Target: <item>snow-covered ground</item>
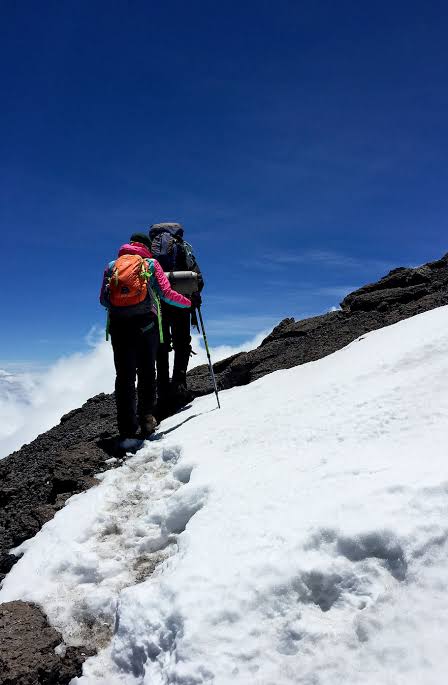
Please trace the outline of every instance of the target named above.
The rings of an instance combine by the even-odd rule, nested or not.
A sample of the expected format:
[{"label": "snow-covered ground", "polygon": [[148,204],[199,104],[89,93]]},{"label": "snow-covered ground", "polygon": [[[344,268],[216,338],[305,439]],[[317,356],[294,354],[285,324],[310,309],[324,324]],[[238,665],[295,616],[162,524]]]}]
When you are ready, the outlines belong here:
[{"label": "snow-covered ground", "polygon": [[36,537],[23,545],[24,555],[6,579],[0,597],[2,601],[21,598],[38,602],[69,643],[98,645],[99,655],[87,661],[77,685],[289,685],[443,685],[448,667],[446,620],[448,613],[448,311],[445,307],[366,335],[343,350],[320,361],[270,375],[246,387],[221,393],[222,411],[215,410],[213,395],[195,401],[190,408],[164,422],[157,436],[120,467],[103,475],[99,486],[73,498]]}]

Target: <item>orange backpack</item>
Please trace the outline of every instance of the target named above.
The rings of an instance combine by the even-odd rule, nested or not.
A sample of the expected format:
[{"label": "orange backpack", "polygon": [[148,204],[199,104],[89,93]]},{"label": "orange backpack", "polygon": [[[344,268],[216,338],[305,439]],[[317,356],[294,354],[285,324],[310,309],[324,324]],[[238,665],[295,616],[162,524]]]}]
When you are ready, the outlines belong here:
[{"label": "orange backpack", "polygon": [[144,301],[148,294],[148,281],[150,277],[149,267],[147,260],[138,255],[121,255],[115,262],[109,282],[109,292],[110,302],[113,307],[124,307],[138,304]]}]

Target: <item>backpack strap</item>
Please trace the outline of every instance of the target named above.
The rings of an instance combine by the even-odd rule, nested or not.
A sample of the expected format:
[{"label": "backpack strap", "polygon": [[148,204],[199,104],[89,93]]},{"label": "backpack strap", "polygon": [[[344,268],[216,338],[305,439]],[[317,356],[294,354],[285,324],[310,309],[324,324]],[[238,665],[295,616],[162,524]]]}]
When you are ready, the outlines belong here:
[{"label": "backpack strap", "polygon": [[157,309],[157,314],[159,330],[159,334],[160,344],[164,344],[164,339],[162,321],[162,315],[161,310],[160,299],[157,295],[156,301]]},{"label": "backpack strap", "polygon": [[142,259],[141,272],[140,271],[141,278],[147,282],[148,284],[151,274],[151,273],[148,267],[149,265],[146,263],[150,260],[146,259]]},{"label": "backpack strap", "polygon": [[187,270],[193,270],[196,265],[196,260],[194,256],[193,249],[192,247],[187,241],[183,240],[182,243],[183,251],[184,251],[187,268]]},{"label": "backpack strap", "polygon": [[154,260],[150,259],[144,260],[149,264],[148,277],[147,282],[148,290],[150,291],[157,308],[157,315],[159,331],[159,336],[160,344],[164,343],[163,329],[162,322],[162,315],[161,311],[160,298],[158,294],[151,284],[150,279],[150,275],[155,277],[154,266]]}]

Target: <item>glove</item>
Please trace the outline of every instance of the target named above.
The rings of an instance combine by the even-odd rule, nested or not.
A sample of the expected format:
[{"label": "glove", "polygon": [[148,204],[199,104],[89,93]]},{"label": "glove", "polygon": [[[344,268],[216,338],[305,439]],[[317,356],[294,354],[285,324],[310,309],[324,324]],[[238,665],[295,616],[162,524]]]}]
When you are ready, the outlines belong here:
[{"label": "glove", "polygon": [[196,291],[192,293],[191,298],[192,308],[196,308],[200,307],[202,303],[202,299],[200,293]]}]

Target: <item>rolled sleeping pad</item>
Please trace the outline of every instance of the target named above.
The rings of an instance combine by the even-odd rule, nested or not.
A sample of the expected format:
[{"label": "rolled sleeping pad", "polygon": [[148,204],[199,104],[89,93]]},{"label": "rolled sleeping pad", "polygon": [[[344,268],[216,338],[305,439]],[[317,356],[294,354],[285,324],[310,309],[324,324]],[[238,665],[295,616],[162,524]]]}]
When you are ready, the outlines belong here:
[{"label": "rolled sleeping pad", "polygon": [[164,272],[170,283],[172,288],[181,294],[187,296],[191,296],[192,293],[198,291],[198,274],[192,271],[177,271],[173,272]]}]

